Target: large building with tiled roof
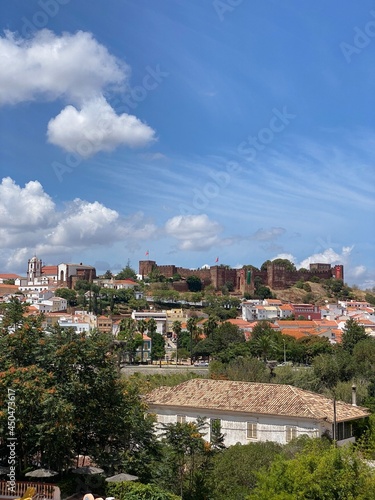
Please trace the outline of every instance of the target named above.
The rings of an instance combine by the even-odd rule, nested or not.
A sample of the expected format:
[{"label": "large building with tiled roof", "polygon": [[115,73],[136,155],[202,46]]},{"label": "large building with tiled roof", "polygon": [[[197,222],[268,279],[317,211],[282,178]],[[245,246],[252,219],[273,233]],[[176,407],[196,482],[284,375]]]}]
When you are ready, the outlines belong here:
[{"label": "large building with tiled roof", "polygon": [[307,391],[288,385],[205,379],[193,379],[173,387],[160,387],[149,393],[146,397],[150,412],[156,414],[158,424],[195,421],[198,416],[207,418],[206,439],[210,440],[210,430],[213,421],[219,421],[221,431],[224,435],[226,445],[243,444],[256,441],[273,441],[283,444],[298,436],[305,435],[312,437],[319,437],[325,434],[336,437],[339,445],[354,440],[352,432],[352,422],[366,417],[370,414],[367,409],[357,406],[354,391],[352,404],[333,400],[319,394]]}]

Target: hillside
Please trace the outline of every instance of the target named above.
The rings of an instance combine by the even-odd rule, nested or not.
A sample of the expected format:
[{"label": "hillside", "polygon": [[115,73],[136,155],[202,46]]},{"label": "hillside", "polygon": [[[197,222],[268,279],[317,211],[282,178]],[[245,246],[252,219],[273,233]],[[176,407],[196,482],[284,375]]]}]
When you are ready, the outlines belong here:
[{"label": "hillside", "polygon": [[[327,301],[332,303],[337,300],[333,297],[328,295],[327,291],[321,284],[312,282],[307,282],[311,288],[311,292],[308,292],[303,289],[298,288],[294,286],[290,288],[282,290],[272,290],[272,293],[279,299],[283,301],[297,303],[314,303],[318,305],[324,305]],[[352,299],[355,300],[364,301],[366,292],[361,290],[354,289],[350,289],[352,294]]]}]

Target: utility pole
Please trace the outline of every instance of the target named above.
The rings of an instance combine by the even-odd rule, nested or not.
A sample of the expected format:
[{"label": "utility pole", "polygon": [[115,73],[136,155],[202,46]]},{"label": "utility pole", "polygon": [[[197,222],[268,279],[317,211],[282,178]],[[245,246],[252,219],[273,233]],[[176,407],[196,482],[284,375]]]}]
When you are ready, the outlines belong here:
[{"label": "utility pole", "polygon": [[284,338],[283,337],[284,351],[284,364],[286,364],[286,343]]}]

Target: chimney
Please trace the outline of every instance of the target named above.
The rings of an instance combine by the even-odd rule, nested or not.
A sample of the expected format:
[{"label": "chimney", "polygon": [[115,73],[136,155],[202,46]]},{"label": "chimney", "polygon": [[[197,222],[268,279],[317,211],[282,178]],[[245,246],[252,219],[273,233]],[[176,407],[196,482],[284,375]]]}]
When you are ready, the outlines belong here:
[{"label": "chimney", "polygon": [[356,399],[356,385],[353,384],[352,387],[352,406],[357,406]]}]

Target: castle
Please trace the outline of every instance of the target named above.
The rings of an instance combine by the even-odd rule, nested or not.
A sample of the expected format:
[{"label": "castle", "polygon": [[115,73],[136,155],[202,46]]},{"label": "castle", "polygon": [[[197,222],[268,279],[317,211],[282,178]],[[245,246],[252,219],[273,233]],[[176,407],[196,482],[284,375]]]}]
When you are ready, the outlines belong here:
[{"label": "castle", "polygon": [[334,278],[344,280],[344,270],[343,265],[339,265],[331,266],[331,264],[319,263],[311,263],[309,270],[301,270],[291,271],[281,264],[269,263],[265,271],[256,270],[250,266],[244,266],[240,269],[232,269],[227,266],[218,265],[207,268],[194,270],[175,266],[176,265],[157,265],[156,261],[148,260],[143,260],[139,262],[139,273],[143,278],[148,276],[153,271],[157,271],[167,278],[171,278],[178,273],[183,279],[193,275],[200,278],[204,286],[212,285],[217,291],[227,283],[232,283],[235,292],[244,294],[246,292],[253,293],[255,288],[255,283],[260,283],[274,290],[278,290],[288,288],[292,286],[299,280],[306,281],[311,280],[314,276],[320,279],[325,279]]}]

